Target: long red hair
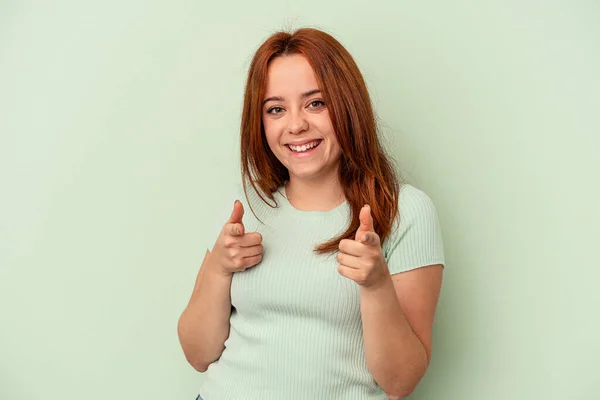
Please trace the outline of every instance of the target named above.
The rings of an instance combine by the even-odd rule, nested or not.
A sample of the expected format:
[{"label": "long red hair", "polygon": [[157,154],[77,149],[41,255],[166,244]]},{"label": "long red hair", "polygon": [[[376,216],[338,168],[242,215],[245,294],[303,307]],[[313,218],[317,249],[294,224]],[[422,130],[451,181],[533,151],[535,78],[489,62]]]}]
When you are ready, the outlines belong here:
[{"label": "long red hair", "polygon": [[315,251],[320,254],[330,253],[338,250],[340,239],[354,239],[359,223],[359,210],[366,204],[370,204],[375,230],[383,241],[389,236],[398,213],[399,180],[391,160],[382,147],[377,132],[377,127],[369,94],[361,72],[350,54],[334,37],[320,30],[305,28],[292,33],[280,32],[271,35],[256,51],[248,72],[241,123],[241,157],[242,179],[247,199],[247,182],[251,185],[264,202],[269,204],[265,197],[274,201],[273,193],[289,179],[289,173],[286,167],[277,159],[268,146],[262,121],[262,106],[266,88],[268,65],[274,58],[294,54],[303,55],[311,65],[324,98],[342,152],[339,171],[339,180],[351,210],[350,224],[345,232],[316,247]]}]

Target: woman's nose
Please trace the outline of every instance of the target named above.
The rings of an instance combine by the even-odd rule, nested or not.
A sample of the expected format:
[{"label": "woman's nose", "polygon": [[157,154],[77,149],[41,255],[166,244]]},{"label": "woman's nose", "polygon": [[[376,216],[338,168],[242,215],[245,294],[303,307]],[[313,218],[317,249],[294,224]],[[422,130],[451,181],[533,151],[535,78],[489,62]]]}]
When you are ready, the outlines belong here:
[{"label": "woman's nose", "polygon": [[308,128],[308,122],[305,117],[301,112],[295,112],[290,114],[290,117],[288,129],[290,134],[297,134],[306,131]]}]

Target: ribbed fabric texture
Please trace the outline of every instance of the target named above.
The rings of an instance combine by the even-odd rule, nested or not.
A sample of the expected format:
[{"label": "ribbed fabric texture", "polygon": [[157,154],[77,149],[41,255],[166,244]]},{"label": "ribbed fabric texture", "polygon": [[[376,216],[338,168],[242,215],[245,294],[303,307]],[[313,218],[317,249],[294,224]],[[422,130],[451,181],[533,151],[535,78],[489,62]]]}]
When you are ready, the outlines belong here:
[{"label": "ribbed fabric texture", "polygon": [[[232,399],[257,400],[318,399],[387,400],[387,396],[378,386],[367,368],[364,353],[360,308],[359,285],[338,273],[336,255],[317,255],[313,253],[314,246],[344,231],[349,222],[350,210],[347,202],[328,212],[308,212],[295,209],[287,200],[283,188],[274,194],[279,207],[272,208],[262,202],[256,193],[249,192],[249,199],[262,224],[253,215],[239,187],[237,192],[224,207],[230,214],[235,198],[244,203],[245,213],[243,222],[247,232],[258,231],[263,235],[264,255],[260,264],[243,272],[234,274],[231,291],[232,304],[235,309],[230,320],[230,334],[220,359],[212,364],[204,374],[200,394],[206,400],[225,400]],[[409,185],[403,185],[399,199],[400,219],[396,224],[394,233],[382,246],[392,275],[430,264],[444,264],[443,245],[436,211],[428,195]]]}]

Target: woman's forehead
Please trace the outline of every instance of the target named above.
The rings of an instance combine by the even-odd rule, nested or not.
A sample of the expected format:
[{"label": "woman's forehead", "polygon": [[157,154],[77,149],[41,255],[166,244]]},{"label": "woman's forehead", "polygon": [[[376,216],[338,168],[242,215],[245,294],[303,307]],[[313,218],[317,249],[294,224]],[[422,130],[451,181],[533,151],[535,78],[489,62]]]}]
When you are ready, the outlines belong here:
[{"label": "woman's forehead", "polygon": [[319,88],[316,76],[310,64],[306,58],[300,55],[292,55],[288,56],[280,56],[271,61],[268,69],[266,87],[266,97],[275,96],[285,96],[285,94],[280,92],[290,92],[287,94],[294,94],[299,95],[308,91]]}]

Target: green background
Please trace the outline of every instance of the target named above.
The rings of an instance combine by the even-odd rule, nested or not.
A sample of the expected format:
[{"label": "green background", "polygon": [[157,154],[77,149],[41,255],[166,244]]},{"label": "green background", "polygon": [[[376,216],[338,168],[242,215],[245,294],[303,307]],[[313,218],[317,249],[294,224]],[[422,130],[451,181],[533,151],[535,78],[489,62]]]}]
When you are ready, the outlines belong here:
[{"label": "green background", "polygon": [[272,1],[231,2],[171,1],[0,1],[0,399],[144,399],[194,399],[202,377],[186,363],[177,339],[175,324],[190,295],[220,195],[238,178],[238,132],[245,74],[254,50],[268,35],[279,28],[319,27],[337,36],[355,57],[368,83],[386,142],[408,181],[426,191],[436,204],[444,232],[447,266],[436,322],[433,363],[412,400],[599,399],[598,358],[600,354],[600,261],[599,162],[600,140],[600,4],[596,1]]}]

